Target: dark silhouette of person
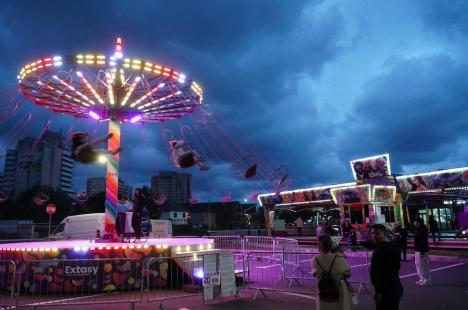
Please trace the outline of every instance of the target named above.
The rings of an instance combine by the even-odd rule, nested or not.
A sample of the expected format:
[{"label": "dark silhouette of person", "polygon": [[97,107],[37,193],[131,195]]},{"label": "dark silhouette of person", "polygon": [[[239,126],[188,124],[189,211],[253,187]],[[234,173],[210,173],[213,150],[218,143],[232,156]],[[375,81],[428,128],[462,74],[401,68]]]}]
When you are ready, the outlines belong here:
[{"label": "dark silhouette of person", "polygon": [[404,227],[399,223],[396,223],[394,231],[395,231],[396,239],[397,244],[400,250],[400,258],[402,254],[403,256],[403,261],[407,262],[407,241],[408,233],[406,228]]},{"label": "dark silhouette of person", "polygon": [[436,243],[435,236],[436,232],[438,234],[438,238],[439,242],[441,241],[441,237],[438,223],[436,219],[435,219],[433,215],[430,215],[429,218],[428,222],[429,226],[429,230],[432,236],[433,241],[434,245]]},{"label": "dark silhouette of person", "polygon": [[389,240],[386,234],[386,227],[381,224],[374,224],[372,227],[372,236],[375,241],[377,246],[372,255],[371,261],[370,274],[372,284],[374,287],[374,299],[376,306],[376,310],[398,310],[400,301],[403,294],[403,287],[399,279],[400,262],[399,251],[395,245]]},{"label": "dark silhouette of person", "polygon": [[132,218],[132,227],[134,231],[136,240],[140,240],[142,232],[141,231],[141,223],[144,206],[143,200],[144,198],[141,188],[135,188],[134,200],[134,204]]},{"label": "dark silhouette of person", "polygon": [[429,268],[429,257],[428,259],[429,252],[428,231],[426,226],[421,218],[416,218],[414,221],[415,234],[414,239],[415,263],[417,272],[420,280],[415,283],[419,285],[424,286],[432,285],[432,281]]},{"label": "dark silhouette of person", "polygon": [[98,139],[90,141],[88,133],[74,133],[72,139],[72,158],[77,162],[84,164],[89,164],[93,163],[99,159],[97,158],[101,155],[109,156],[110,155],[114,155],[118,153],[123,149],[119,147],[113,150],[97,149],[97,147],[100,143],[107,142],[114,135],[111,133]]}]

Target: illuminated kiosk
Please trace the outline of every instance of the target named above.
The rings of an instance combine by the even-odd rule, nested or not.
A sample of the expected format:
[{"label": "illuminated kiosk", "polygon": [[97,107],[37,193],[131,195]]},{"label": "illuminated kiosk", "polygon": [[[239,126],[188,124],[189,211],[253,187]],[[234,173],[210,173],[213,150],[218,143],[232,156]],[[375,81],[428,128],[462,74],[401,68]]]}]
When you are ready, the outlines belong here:
[{"label": "illuminated kiosk", "polygon": [[[41,58],[23,67],[17,77],[23,94],[36,104],[54,112],[72,116],[76,118],[91,118],[97,121],[109,121],[109,133],[114,134],[108,143],[108,148],[112,150],[120,147],[120,131],[122,123],[136,124],[140,123],[169,121],[194,112],[203,103],[203,94],[198,84],[177,71],[153,62],[123,57],[122,40],[118,37],[113,56],[108,57],[104,55],[87,53],[70,56],[54,56]],[[0,244],[0,259],[11,260],[16,264],[17,275],[23,281],[19,285],[21,289],[30,289],[31,279],[27,278],[31,272],[29,264],[42,261],[46,265],[49,260],[64,259],[110,259],[114,258],[135,259],[135,265],[127,266],[112,266],[118,262],[109,261],[107,267],[101,266],[100,272],[108,272],[112,281],[106,284],[109,291],[118,288],[121,284],[113,280],[113,271],[128,268],[141,271],[142,265],[136,261],[154,257],[172,257],[182,254],[195,254],[213,250],[213,240],[204,238],[149,239],[134,243],[126,243],[119,240],[116,233],[115,222],[119,209],[117,197],[120,154],[115,154],[107,159],[104,239],[97,242],[86,240],[73,240]],[[49,268],[51,272],[47,277],[63,272],[54,267],[57,263],[51,262]],[[67,289],[81,290],[81,281],[75,281],[77,285]],[[105,286],[101,285],[97,290],[104,290]],[[64,279],[58,286],[65,285]]]},{"label": "illuminated kiosk", "polygon": [[[430,215],[434,216],[438,223],[441,230],[451,230],[468,226],[468,167],[441,170],[415,174],[397,175],[391,173],[389,153],[349,161],[356,182],[287,191],[278,194],[272,193],[258,195],[258,201],[270,215],[270,219],[274,219],[274,211],[287,209],[296,212],[310,208],[321,211],[339,209],[339,220],[349,219],[359,234],[369,224],[377,222],[392,225],[397,221],[408,226],[417,217],[422,217],[426,224]],[[336,214],[330,219],[337,218]]]},{"label": "illuminated kiosk", "polygon": [[274,210],[280,210],[285,208],[299,212],[310,209],[320,212],[330,212],[331,216],[326,217],[332,225],[337,225],[344,220],[350,220],[358,235],[362,234],[368,224],[377,222],[391,224],[402,219],[401,200],[395,185],[395,179],[391,172],[389,154],[384,154],[355,160],[350,162],[354,176],[355,182],[316,187],[282,192],[277,195],[273,193],[259,195],[258,199],[261,205]]},{"label": "illuminated kiosk", "polygon": [[468,227],[468,167],[457,168],[433,171],[421,173],[397,176],[396,178],[399,190],[403,199],[403,216],[405,223],[412,223],[416,217],[421,217],[427,224],[430,214],[438,221],[440,231],[453,230],[460,228]]},{"label": "illuminated kiosk", "polygon": [[[315,212],[316,225],[317,225],[320,217],[327,218],[332,224],[337,225],[340,221],[340,213],[338,207],[334,201],[331,192],[332,189],[354,185],[356,183],[345,183],[343,184],[338,184],[300,189],[289,191],[284,191],[277,194],[273,193],[262,194],[257,197],[260,204],[266,211],[270,229],[274,230],[274,222],[275,212],[284,211],[295,212],[299,217],[303,211],[304,212],[310,211]],[[273,234],[278,234],[278,231],[273,231]]]}]

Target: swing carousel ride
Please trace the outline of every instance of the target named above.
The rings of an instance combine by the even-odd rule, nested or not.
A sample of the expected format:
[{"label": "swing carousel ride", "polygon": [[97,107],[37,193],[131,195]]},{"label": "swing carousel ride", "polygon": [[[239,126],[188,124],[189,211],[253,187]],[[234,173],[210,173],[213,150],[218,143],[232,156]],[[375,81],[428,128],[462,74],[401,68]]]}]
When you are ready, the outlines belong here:
[{"label": "swing carousel ride", "polygon": [[[158,123],[161,128],[162,137],[169,150],[169,156],[176,167],[185,168],[179,164],[170,146],[175,145],[174,141],[183,141],[183,153],[197,154],[195,149],[203,150],[203,156],[219,163],[228,163],[240,179],[256,182],[251,188],[259,188],[255,192],[273,189],[277,193],[289,183],[287,167],[275,164],[270,165],[266,160],[261,162],[239,142],[248,140],[227,119],[204,102],[203,91],[199,84],[179,71],[156,63],[124,56],[122,38],[117,38],[114,53],[110,56],[86,53],[81,54],[44,57],[24,66],[18,76],[18,80],[22,97],[47,110],[81,119],[94,119],[97,124],[108,123],[108,133],[112,135],[108,142],[108,149],[113,150],[120,147],[121,129],[122,124],[137,124]],[[118,184],[120,153],[108,156],[107,160],[104,231],[102,235],[111,243],[103,248],[121,249],[126,245],[117,243],[116,218],[119,211],[118,194]],[[11,251],[25,251],[36,249],[98,249],[84,241],[60,242],[55,246],[34,244],[4,244],[0,250]],[[157,240],[148,239],[144,247],[157,246],[158,249],[195,245],[202,250],[211,244],[211,240],[202,239],[182,240]],[[19,111],[19,103],[9,105],[10,110],[0,115],[1,121],[10,118]],[[34,198],[34,204],[42,205],[49,200],[48,193],[41,190]],[[82,204],[87,200],[86,193],[78,193],[75,203]],[[222,202],[230,202],[232,196],[229,191],[225,196],[219,192]],[[158,205],[164,204],[165,197],[152,197]],[[7,134],[20,134],[24,128],[19,126]],[[0,203],[8,199],[7,193],[0,192]],[[35,115],[29,113],[21,119],[28,121]],[[47,131],[50,125],[49,120],[38,139]],[[203,172],[209,184],[216,190],[210,178]],[[256,200],[257,193],[246,196]]]}]

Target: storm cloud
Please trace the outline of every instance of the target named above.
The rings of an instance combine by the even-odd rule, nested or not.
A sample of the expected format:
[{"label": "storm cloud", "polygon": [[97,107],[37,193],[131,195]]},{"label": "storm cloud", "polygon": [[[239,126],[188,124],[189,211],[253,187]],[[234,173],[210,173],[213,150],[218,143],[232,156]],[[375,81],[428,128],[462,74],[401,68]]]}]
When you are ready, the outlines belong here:
[{"label": "storm cloud", "polygon": [[[336,183],[353,180],[348,160],[375,154],[390,153],[393,171],[398,172],[415,172],[466,165],[466,135],[465,120],[468,76],[464,35],[468,26],[464,1],[427,1],[380,3],[331,0],[315,1],[71,1],[0,1],[0,84],[2,88],[15,83],[16,72],[23,64],[45,55],[84,52],[110,53],[116,36],[124,37],[124,50],[127,55],[161,63],[178,69],[200,82],[204,89],[208,112],[224,117],[216,119],[235,141],[228,145],[238,143],[262,165],[267,165],[273,170],[282,165],[287,166],[293,187],[301,188],[314,185]],[[190,170],[194,178],[194,195],[203,200],[216,200],[230,191],[235,199],[245,198],[256,192],[271,191],[275,185],[266,176],[249,182],[243,180],[235,172],[236,149],[228,150],[214,138],[208,145],[191,141],[210,162],[211,170],[205,173]],[[121,177],[135,186],[149,185],[150,177],[161,170],[176,170],[169,161],[161,126],[152,124],[142,127],[124,126],[122,141]],[[79,121],[41,111],[23,135],[38,135],[44,123],[53,118],[53,130],[68,130],[70,126],[100,134],[105,133],[105,125],[97,127],[90,121]],[[84,190],[86,177],[104,175],[103,166],[76,166],[75,189]],[[15,144],[5,137],[10,125],[0,124],[2,149]],[[14,117],[18,120],[34,107],[27,103]],[[183,122],[163,125],[179,135]],[[223,120],[228,120],[236,129],[227,126]]]}]

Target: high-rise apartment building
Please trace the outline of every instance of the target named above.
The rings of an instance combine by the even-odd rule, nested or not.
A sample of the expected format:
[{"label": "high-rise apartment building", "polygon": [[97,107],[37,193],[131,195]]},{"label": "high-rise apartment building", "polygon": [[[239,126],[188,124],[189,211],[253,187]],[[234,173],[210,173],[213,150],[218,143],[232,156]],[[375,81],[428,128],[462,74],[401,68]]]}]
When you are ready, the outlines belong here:
[{"label": "high-rise apartment building", "polygon": [[2,191],[4,191],[7,195],[8,196],[12,196],[14,195],[15,183],[15,178],[17,159],[17,153],[16,149],[11,149],[6,151],[5,157],[3,177],[2,184]]},{"label": "high-rise apartment building", "polygon": [[16,197],[28,189],[37,185],[50,187],[56,190],[61,190],[73,195],[73,179],[72,179],[74,164],[70,150],[65,147],[65,137],[59,133],[47,132],[40,138],[33,138],[29,137],[19,140],[15,149],[7,150],[5,158],[4,175],[2,186],[3,191]]},{"label": "high-rise apartment building", "polygon": [[166,171],[160,171],[158,176],[152,176],[151,181],[151,190],[153,197],[159,197],[163,195],[166,197],[166,201],[170,204],[174,205],[175,204],[179,205],[188,203],[191,198],[192,194],[192,178],[191,174],[180,174],[176,172]]},{"label": "high-rise apartment building", "polygon": [[[92,196],[100,192],[105,192],[106,186],[106,177],[94,177],[92,178],[88,178],[86,186],[88,197]],[[128,200],[133,200],[133,188],[124,181],[119,178],[118,193],[119,199]]]}]

